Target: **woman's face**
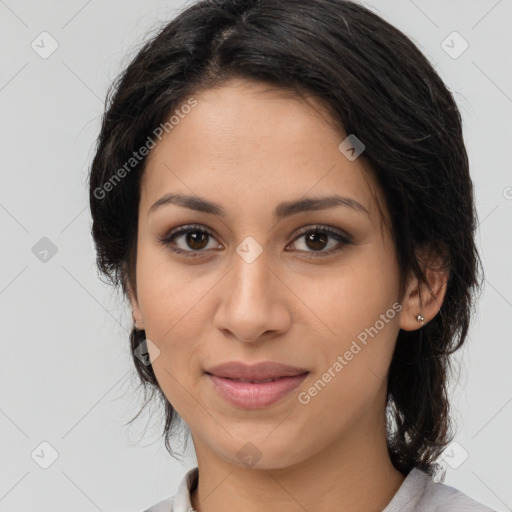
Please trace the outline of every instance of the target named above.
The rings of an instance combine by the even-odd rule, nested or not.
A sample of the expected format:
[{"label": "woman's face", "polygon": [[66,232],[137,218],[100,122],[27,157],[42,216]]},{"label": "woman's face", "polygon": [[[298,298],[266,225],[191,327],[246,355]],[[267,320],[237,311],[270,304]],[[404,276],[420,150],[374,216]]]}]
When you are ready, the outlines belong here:
[{"label": "woman's face", "polygon": [[[387,374],[401,320],[398,292],[399,272],[394,247],[369,186],[379,193],[369,172],[365,179],[363,158],[348,159],[338,147],[347,135],[337,131],[327,119],[303,100],[291,98],[266,85],[239,80],[194,96],[197,105],[180,111],[179,121],[150,153],[141,185],[137,256],[137,298],[131,302],[137,326],[145,329],[154,371],[165,396],[190,427],[198,458],[209,456],[240,465],[257,460],[259,468],[282,468],[305,460],[334,445],[361,452],[360,443],[383,437]],[[269,360],[308,371],[305,379],[286,379],[298,386],[277,400],[275,395],[262,393],[260,402],[225,398],[205,371],[223,362],[251,364]],[[190,207],[170,201],[151,207],[167,193],[202,198]],[[315,209],[310,201],[337,195],[347,199]],[[162,241],[173,229],[195,225],[190,234],[179,234],[165,245]],[[254,394],[265,384],[238,384]],[[207,203],[217,204],[220,211],[199,211]],[[290,206],[302,200],[304,208]]]}]

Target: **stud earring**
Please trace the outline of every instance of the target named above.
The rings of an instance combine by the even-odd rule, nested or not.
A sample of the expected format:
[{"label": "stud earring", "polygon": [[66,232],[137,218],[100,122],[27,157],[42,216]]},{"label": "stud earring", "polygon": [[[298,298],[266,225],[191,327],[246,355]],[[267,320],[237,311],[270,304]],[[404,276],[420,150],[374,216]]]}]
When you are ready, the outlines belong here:
[{"label": "stud earring", "polygon": [[417,321],[421,323],[425,322],[424,321],[424,318],[420,313],[417,317]]}]

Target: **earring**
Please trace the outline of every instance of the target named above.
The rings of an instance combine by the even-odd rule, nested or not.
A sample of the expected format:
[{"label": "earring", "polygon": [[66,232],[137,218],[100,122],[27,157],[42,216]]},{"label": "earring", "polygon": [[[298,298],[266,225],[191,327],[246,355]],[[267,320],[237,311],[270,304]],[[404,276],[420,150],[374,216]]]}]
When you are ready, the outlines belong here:
[{"label": "earring", "polygon": [[421,323],[425,322],[424,321],[424,317],[419,314],[417,317],[417,321]]}]

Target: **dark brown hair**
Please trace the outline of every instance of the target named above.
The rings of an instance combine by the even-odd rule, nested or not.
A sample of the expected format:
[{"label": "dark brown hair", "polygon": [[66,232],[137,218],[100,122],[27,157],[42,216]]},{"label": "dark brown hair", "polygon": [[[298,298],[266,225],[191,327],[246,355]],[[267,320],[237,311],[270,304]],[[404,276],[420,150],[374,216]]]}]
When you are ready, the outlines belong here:
[{"label": "dark brown hair", "polygon": [[[127,295],[129,282],[136,294],[135,265],[140,181],[146,158],[141,158],[120,180],[118,172],[163,122],[192,95],[237,77],[266,82],[297,94],[314,96],[327,103],[333,120],[344,128],[346,134],[355,134],[366,145],[364,155],[384,195],[401,272],[401,292],[410,273],[429,286],[417,257],[420,248],[440,257],[450,273],[445,298],[439,313],[419,330],[399,332],[388,377],[388,450],[393,465],[405,475],[415,466],[433,475],[440,467],[435,462],[452,437],[447,388],[452,353],[462,345],[466,338],[479,281],[480,260],[474,241],[476,214],[459,112],[453,96],[423,54],[408,37],[380,17],[355,2],[340,0],[202,0],[188,7],[145,44],[110,89],[89,181],[92,228],[99,270]],[[143,387],[157,392],[165,405],[166,420],[164,430],[166,448],[173,454],[169,441],[180,418],[160,389],[151,366],[132,357]],[[131,330],[132,352],[145,340],[145,331]]]}]

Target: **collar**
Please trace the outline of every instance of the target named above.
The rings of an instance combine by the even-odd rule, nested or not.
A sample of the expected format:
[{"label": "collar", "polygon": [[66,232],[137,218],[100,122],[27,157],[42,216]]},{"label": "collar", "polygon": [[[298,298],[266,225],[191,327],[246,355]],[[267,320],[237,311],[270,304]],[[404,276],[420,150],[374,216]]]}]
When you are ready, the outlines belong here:
[{"label": "collar", "polygon": [[[399,489],[390,502],[382,512],[393,512],[397,511],[404,512],[414,511],[415,507],[418,503],[431,479],[429,475],[417,468],[413,468],[406,477]],[[172,507],[171,512],[190,512],[194,510],[191,503],[190,497],[191,493],[196,489],[198,482],[198,467],[194,467],[185,474],[180,482],[172,503]]]}]

